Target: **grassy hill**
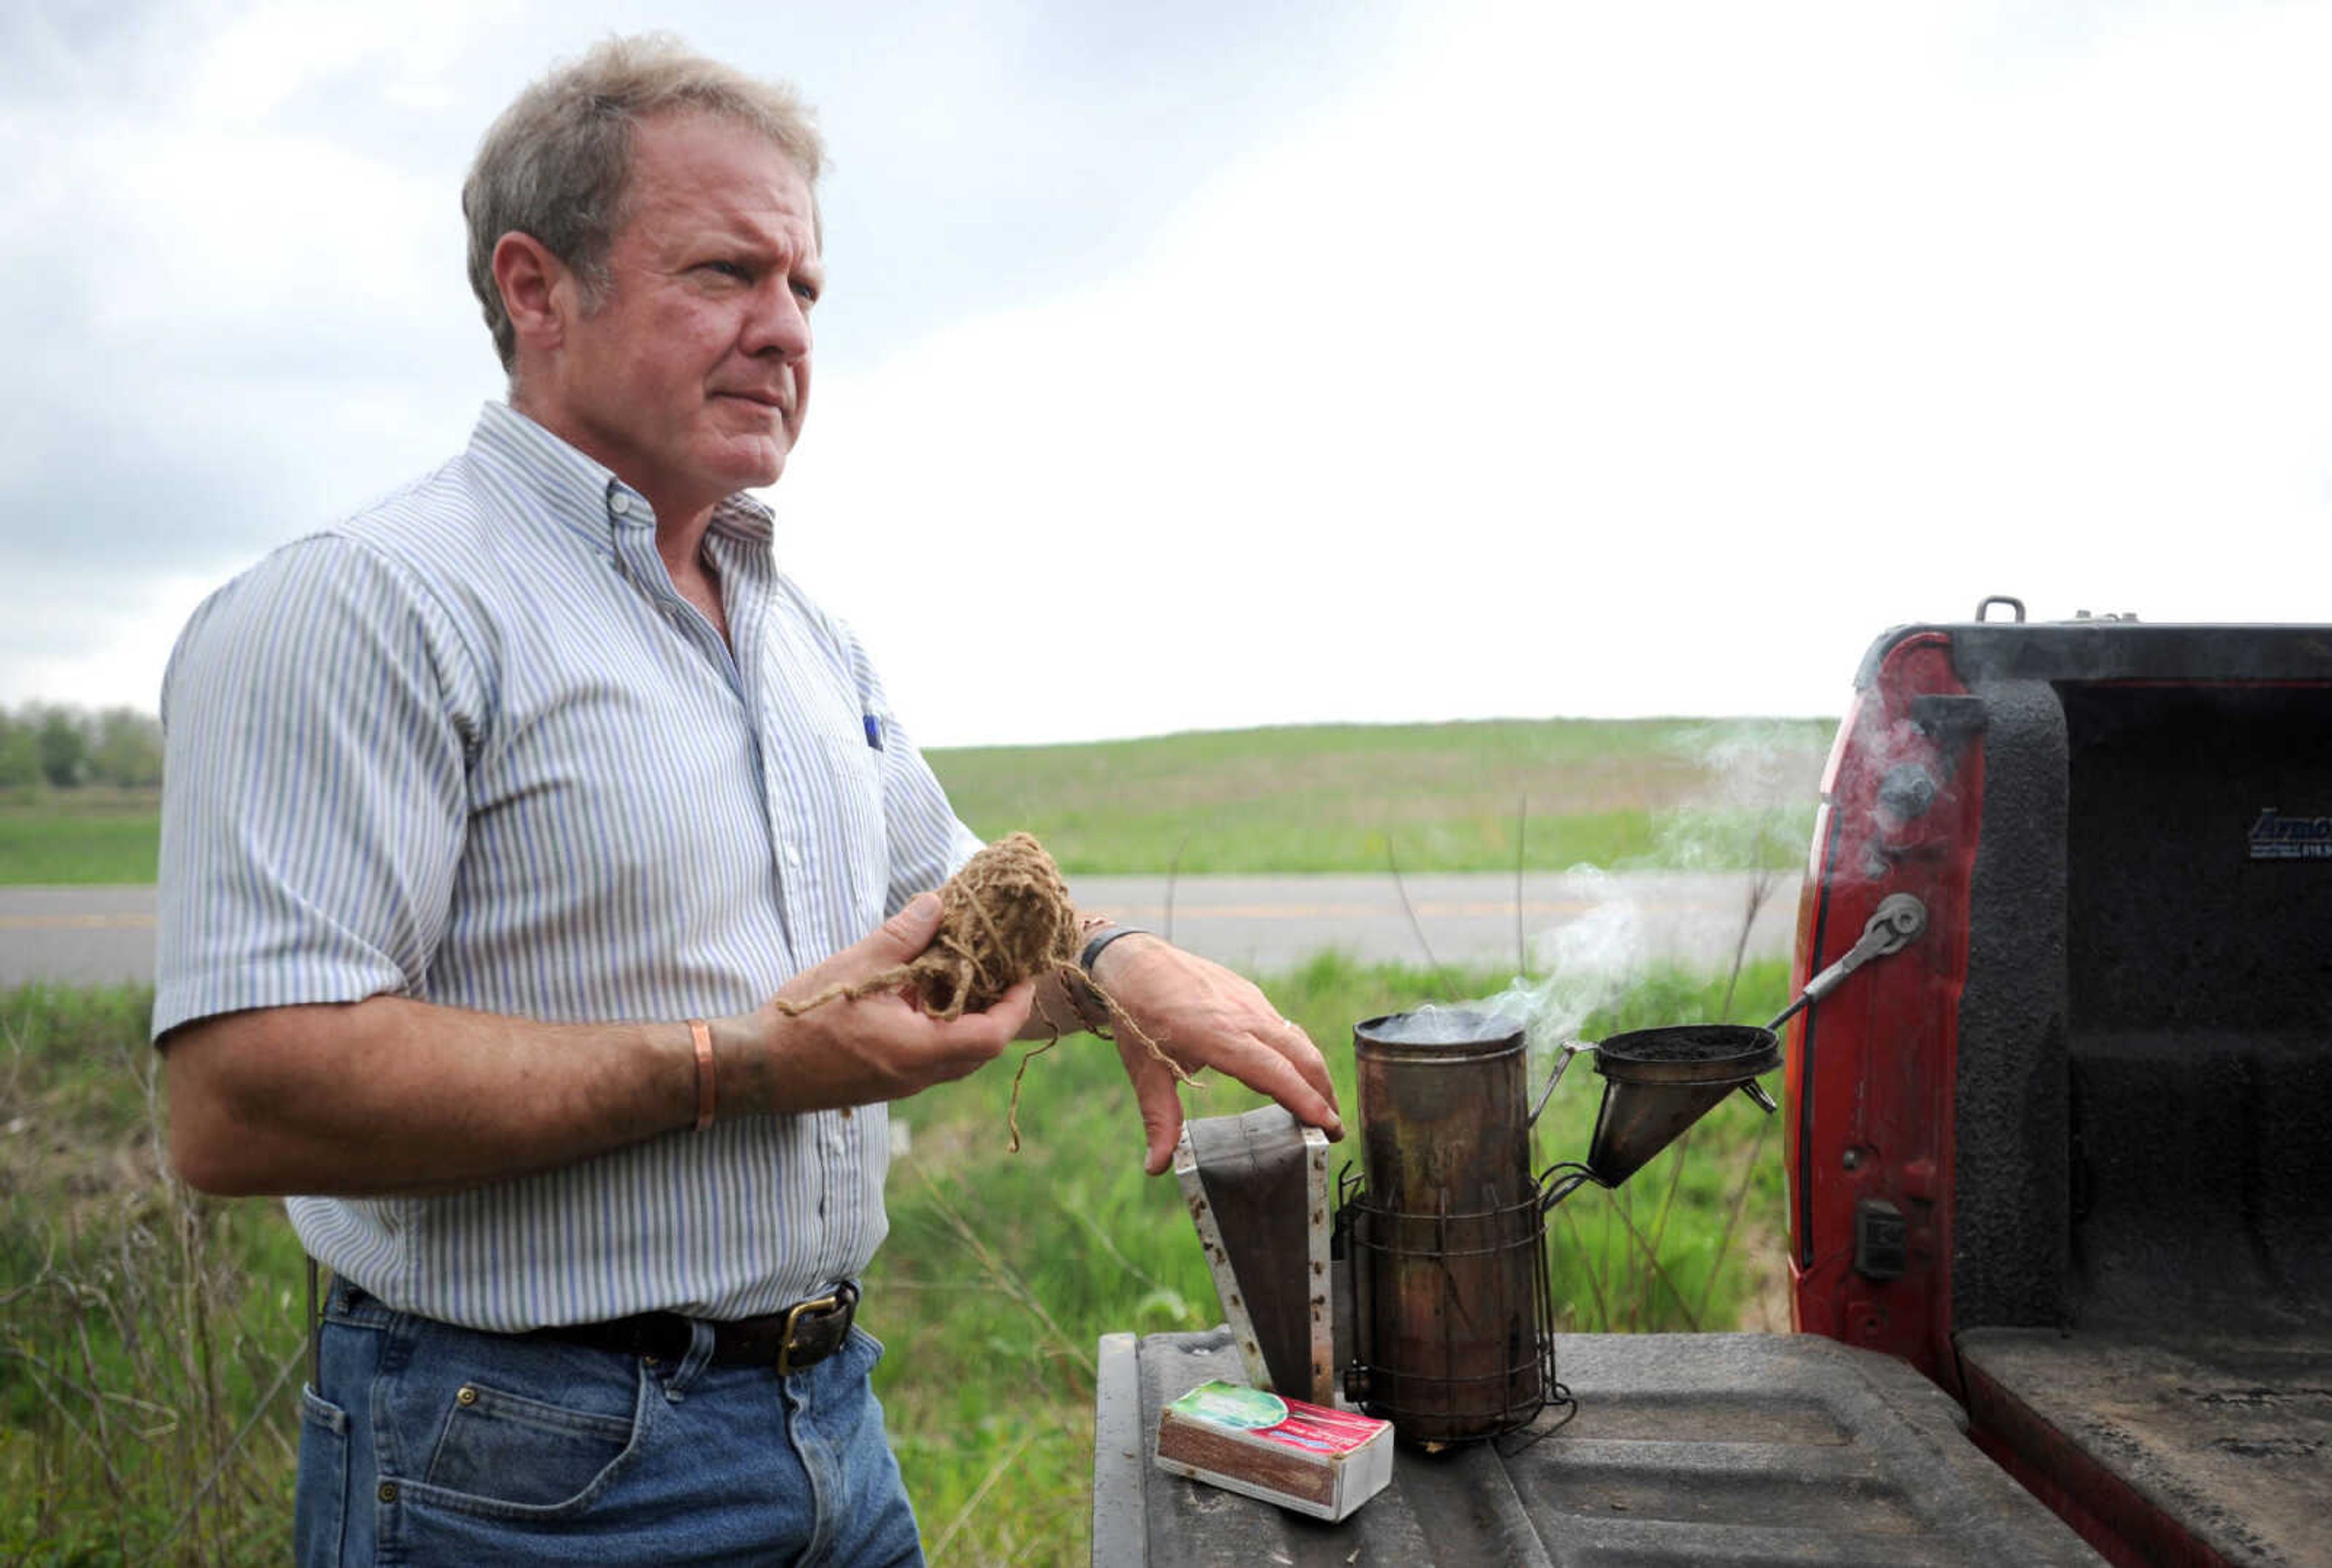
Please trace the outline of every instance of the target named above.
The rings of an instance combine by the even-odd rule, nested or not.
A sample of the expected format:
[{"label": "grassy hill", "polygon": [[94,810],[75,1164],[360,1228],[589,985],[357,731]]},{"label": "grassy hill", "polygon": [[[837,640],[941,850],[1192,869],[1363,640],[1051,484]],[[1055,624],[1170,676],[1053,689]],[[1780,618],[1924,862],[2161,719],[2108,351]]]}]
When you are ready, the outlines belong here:
[{"label": "grassy hill", "polygon": [[1400,725],[1280,727],[1065,746],[936,750],[929,758],[963,818],[986,837],[1021,828],[1035,833],[1071,873],[1381,871],[1392,856],[1405,871],[1513,870],[1518,856],[1533,869],[1562,869],[1577,864],[1736,866],[1802,857],[1833,721],[1555,720]]},{"label": "grassy hill", "polygon": [[[1131,741],[1053,746],[937,750],[928,756],[963,818],[988,838],[1018,828],[1035,833],[1072,874],[1381,871],[1394,859],[1404,871],[1513,870],[1518,856],[1533,869],[1562,869],[1577,864],[1732,866],[1793,863],[1802,854],[1832,721],[1553,720],[1395,725],[1304,726],[1187,733]],[[153,792],[92,789],[0,798],[0,884],[145,884],[154,879],[159,811]]]}]

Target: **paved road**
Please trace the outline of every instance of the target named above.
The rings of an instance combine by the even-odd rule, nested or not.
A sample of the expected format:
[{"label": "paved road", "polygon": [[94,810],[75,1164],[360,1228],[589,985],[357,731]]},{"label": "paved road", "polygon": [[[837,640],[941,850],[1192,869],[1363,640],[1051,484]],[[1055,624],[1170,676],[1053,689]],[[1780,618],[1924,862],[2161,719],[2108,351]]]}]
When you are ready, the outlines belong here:
[{"label": "paved road", "polygon": [[[1186,948],[1259,973],[1291,967],[1323,949],[1336,948],[1365,960],[1511,967],[1517,953],[1516,887],[1510,874],[1410,875],[1399,886],[1390,875],[1182,876],[1171,889],[1163,876],[1082,876],[1072,879],[1080,905],[1171,934]],[[1604,878],[1548,874],[1526,876],[1521,889],[1521,930],[1542,972],[1590,942],[1607,966],[1615,948],[1712,970],[1730,961],[1745,907],[1749,879],[1725,874],[1632,873]],[[0,888],[0,987],[40,980],[87,983],[151,980],[155,899],[151,887],[52,888]],[[1793,938],[1797,883],[1785,877],[1763,904],[1751,934],[1751,956],[1786,956]]]},{"label": "paved road", "polygon": [[87,984],[151,981],[154,962],[155,895],[152,887],[0,887],[0,986],[14,986],[35,980]]},{"label": "paved road", "polygon": [[[1390,875],[1183,877],[1170,891],[1163,876],[1072,878],[1079,905],[1170,933],[1180,944],[1244,970],[1263,972],[1291,967],[1324,948],[1336,948],[1366,961],[1513,967],[1522,943],[1531,947],[1534,970],[1589,952],[1605,967],[1630,955],[1712,969],[1730,962],[1746,909],[1751,879],[1732,874],[1630,873],[1613,876],[1544,874],[1525,876],[1519,895],[1511,874],[1411,875],[1397,884]],[[1786,956],[1793,940],[1798,881],[1786,877],[1770,890],[1750,933],[1750,956]]]}]

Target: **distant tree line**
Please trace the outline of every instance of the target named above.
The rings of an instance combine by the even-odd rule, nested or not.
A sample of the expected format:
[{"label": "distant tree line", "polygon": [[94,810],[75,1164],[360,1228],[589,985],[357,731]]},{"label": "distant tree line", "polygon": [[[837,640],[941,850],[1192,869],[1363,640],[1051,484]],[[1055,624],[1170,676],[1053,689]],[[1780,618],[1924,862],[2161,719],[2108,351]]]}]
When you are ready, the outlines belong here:
[{"label": "distant tree line", "polygon": [[92,712],[69,705],[32,703],[10,710],[0,707],[0,789],[70,789],[94,784],[148,789],[161,783],[163,755],[161,728],[156,716],[125,706]]}]

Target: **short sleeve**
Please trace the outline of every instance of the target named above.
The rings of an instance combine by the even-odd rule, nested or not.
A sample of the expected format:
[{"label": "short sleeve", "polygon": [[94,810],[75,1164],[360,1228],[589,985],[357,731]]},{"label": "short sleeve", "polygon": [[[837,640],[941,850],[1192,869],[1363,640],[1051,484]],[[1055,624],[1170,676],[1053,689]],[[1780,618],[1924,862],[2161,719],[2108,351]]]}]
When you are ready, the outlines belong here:
[{"label": "short sleeve", "polygon": [[467,748],[476,736],[475,684],[457,638],[433,600],[389,559],[359,542],[324,535],[285,547],[213,596],[195,614],[173,654],[162,696],[166,743],[154,1034],[223,1011],[422,994],[444,923],[464,835]]}]

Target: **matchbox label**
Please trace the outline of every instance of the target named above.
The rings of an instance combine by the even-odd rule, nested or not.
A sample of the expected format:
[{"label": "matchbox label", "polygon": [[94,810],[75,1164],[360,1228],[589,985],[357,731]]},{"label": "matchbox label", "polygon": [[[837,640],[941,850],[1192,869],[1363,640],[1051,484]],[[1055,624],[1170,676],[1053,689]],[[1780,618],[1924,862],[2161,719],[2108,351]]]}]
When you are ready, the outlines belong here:
[{"label": "matchbox label", "polygon": [[1380,1420],[1281,1398],[1266,1391],[1216,1381],[1196,1387],[1174,1401],[1170,1409],[1181,1416],[1246,1432],[1248,1436],[1317,1454],[1344,1454],[1362,1448],[1382,1432],[1389,1423]]},{"label": "matchbox label", "polygon": [[2332,816],[2296,817],[2283,815],[2277,808],[2264,808],[2250,828],[2248,838],[2250,857],[2256,860],[2332,859]]}]

